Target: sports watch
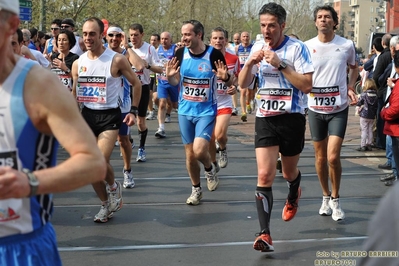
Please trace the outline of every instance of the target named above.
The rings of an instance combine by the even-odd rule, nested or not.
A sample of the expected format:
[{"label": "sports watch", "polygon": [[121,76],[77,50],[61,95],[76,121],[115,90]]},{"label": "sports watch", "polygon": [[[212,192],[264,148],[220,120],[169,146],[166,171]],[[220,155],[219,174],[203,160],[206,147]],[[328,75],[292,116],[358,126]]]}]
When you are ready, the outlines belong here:
[{"label": "sports watch", "polygon": [[35,175],[34,176],[33,172],[26,168],[24,168],[23,167],[22,172],[26,174],[28,178],[30,187],[31,188],[30,192],[29,197],[35,196],[37,192],[39,184],[39,182]]},{"label": "sports watch", "polygon": [[281,61],[280,61],[278,69],[280,72],[283,68],[284,70],[287,66],[287,65],[283,60]]}]

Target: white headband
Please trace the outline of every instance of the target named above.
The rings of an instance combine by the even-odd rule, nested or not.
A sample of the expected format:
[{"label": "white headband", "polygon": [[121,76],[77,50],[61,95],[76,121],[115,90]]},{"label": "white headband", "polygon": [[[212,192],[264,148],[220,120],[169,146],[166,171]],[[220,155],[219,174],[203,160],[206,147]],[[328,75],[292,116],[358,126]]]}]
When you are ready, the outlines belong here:
[{"label": "white headband", "polygon": [[121,33],[123,32],[121,28],[117,27],[110,27],[109,29],[108,27],[107,34],[108,34],[112,32],[116,32]]}]

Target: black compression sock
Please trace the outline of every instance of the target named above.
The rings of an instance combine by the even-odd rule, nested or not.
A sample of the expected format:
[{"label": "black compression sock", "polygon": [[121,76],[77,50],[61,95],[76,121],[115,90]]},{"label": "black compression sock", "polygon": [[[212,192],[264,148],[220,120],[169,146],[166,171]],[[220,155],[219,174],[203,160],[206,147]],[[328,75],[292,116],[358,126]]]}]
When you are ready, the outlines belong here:
[{"label": "black compression sock", "polygon": [[255,193],[255,197],[258,216],[259,221],[261,230],[260,231],[260,232],[268,234],[270,234],[270,229],[269,229],[271,213],[273,205],[273,197],[272,188],[270,187],[257,187]]},{"label": "black compression sock", "polygon": [[298,189],[300,185],[301,177],[301,173],[299,170],[297,178],[293,181],[291,182],[287,181],[288,187],[289,187],[289,191],[288,198],[291,199],[297,199],[298,195]]}]

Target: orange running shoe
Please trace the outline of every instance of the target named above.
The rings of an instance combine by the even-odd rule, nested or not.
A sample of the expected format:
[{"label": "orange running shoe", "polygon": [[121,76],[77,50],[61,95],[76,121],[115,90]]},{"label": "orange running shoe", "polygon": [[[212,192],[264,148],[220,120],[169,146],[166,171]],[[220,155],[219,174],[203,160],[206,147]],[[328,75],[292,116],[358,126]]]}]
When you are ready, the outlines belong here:
[{"label": "orange running shoe", "polygon": [[269,234],[259,234],[255,240],[254,245],[253,243],[253,248],[261,252],[273,252],[274,250],[274,248],[272,244],[272,240]]},{"label": "orange running shoe", "polygon": [[298,205],[299,199],[301,195],[301,189],[299,186],[298,191],[298,196],[295,202],[289,202],[288,199],[287,199],[284,207],[282,213],[282,218],[284,221],[288,221],[292,220],[295,216],[298,208]]}]

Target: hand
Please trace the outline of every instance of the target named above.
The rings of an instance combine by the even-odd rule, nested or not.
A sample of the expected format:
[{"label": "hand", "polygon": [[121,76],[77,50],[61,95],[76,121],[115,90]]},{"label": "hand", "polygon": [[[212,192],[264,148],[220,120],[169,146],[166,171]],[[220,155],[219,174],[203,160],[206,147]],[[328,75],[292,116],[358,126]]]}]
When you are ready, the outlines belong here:
[{"label": "hand", "polygon": [[222,80],[227,80],[228,76],[228,70],[226,65],[220,60],[214,62],[217,70],[218,71],[212,70],[213,72],[217,77],[218,78]]},{"label": "hand", "polygon": [[179,73],[180,67],[178,67],[178,64],[179,62],[176,57],[173,57],[172,59],[168,61],[165,65],[165,72],[167,77],[172,77]]},{"label": "hand", "polygon": [[125,122],[128,126],[132,126],[136,124],[136,116],[134,114],[128,113],[125,117],[123,121],[124,124]]},{"label": "hand", "polygon": [[14,198],[22,198],[27,197],[30,193],[30,187],[28,179],[25,174],[10,167],[0,167],[0,200]]},{"label": "hand", "polygon": [[227,90],[226,93],[230,95],[232,95],[236,94],[237,90],[237,87],[235,85],[231,85]]},{"label": "hand", "polygon": [[348,96],[351,101],[350,104],[352,106],[357,104],[358,100],[358,98],[353,90],[349,89],[351,90],[348,90]]}]

